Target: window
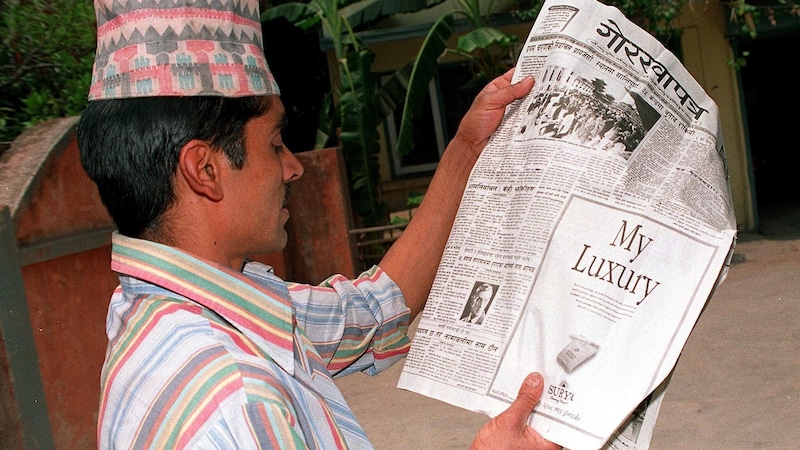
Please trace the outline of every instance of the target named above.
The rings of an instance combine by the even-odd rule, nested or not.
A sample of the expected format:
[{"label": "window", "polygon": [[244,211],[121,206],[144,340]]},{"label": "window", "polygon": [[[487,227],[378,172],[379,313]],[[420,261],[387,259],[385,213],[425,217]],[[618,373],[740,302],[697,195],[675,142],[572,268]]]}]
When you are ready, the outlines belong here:
[{"label": "window", "polygon": [[415,144],[409,153],[401,157],[396,152],[397,136],[402,116],[402,105],[389,115],[385,121],[387,138],[390,149],[393,176],[402,176],[430,172],[434,171],[445,146],[438,93],[436,89],[436,79],[432,79],[429,84],[429,91],[424,104],[422,116],[413,120],[413,140]]},{"label": "window", "polygon": [[471,75],[466,64],[452,64],[439,67],[436,77],[429,83],[429,91],[424,103],[422,117],[416,118],[413,123],[413,140],[415,144],[410,153],[401,157],[395,153],[398,132],[402,115],[402,104],[385,121],[386,134],[390,151],[393,177],[398,178],[432,173],[437,166],[446,145],[454,135],[461,118],[469,107],[476,93],[465,87],[471,79]]}]

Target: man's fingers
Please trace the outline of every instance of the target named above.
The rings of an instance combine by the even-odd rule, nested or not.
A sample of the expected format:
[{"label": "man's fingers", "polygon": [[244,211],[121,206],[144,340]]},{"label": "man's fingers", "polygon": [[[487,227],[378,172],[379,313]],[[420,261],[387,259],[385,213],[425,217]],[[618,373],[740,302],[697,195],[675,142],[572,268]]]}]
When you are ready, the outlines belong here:
[{"label": "man's fingers", "polygon": [[534,78],[531,76],[527,76],[518,82],[510,86],[513,92],[514,98],[520,98],[529,93],[533,86],[534,82]]},{"label": "man's fingers", "polygon": [[527,425],[528,418],[540,400],[544,383],[542,375],[538,373],[531,373],[524,380],[518,392],[518,396],[507,409],[488,422],[479,432],[472,444],[472,450],[500,450],[558,450],[562,447],[543,438],[541,434]]},{"label": "man's fingers", "polygon": [[512,67],[506,72],[500,76],[491,81],[489,89],[494,90],[501,89],[510,85],[515,71],[516,67]]},{"label": "man's fingers", "polygon": [[506,80],[499,78],[495,79],[494,89],[488,89],[476,98],[476,102],[480,102],[489,110],[493,110],[504,111],[506,106],[513,101],[523,97],[529,93],[533,87],[534,81],[533,77],[528,76],[516,83],[510,85],[510,79]]},{"label": "man's fingers", "polygon": [[509,407],[507,411],[517,417],[523,424],[527,424],[527,419],[539,402],[543,389],[543,378],[541,374],[537,373],[530,373],[524,380],[519,390],[517,397]]}]

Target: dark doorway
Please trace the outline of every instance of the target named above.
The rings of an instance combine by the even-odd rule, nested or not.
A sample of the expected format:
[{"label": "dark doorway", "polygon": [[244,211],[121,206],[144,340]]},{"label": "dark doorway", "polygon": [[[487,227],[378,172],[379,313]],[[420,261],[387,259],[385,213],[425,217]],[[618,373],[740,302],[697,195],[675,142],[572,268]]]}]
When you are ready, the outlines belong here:
[{"label": "dark doorway", "polygon": [[323,97],[330,92],[326,54],[320,50],[319,34],[315,31],[305,32],[294,26],[283,17],[262,23],[265,57],[281,91],[281,99],[286,111],[288,126],[282,134],[284,142],[288,148],[294,152],[314,150]]},{"label": "dark doorway", "polygon": [[786,56],[800,51],[800,30],[778,36],[760,36],[756,39],[739,42],[738,47],[740,54],[747,51],[746,66],[741,69],[741,79],[744,96],[751,157],[754,176],[757,221],[760,231],[766,234],[772,234],[775,220],[796,220],[800,205],[800,178],[797,173],[800,162],[800,150],[794,135],[800,125],[798,106],[800,102],[800,89],[793,85],[790,68],[791,64]]}]

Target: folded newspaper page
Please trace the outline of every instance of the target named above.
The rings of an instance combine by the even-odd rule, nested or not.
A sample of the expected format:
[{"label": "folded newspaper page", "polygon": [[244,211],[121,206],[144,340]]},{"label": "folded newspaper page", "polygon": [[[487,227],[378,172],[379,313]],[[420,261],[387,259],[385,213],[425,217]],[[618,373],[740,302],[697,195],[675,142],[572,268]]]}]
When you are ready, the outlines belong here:
[{"label": "folded newspaper page", "polygon": [[717,106],[673,55],[616,9],[591,0],[547,0],[534,24],[517,63],[516,79],[532,74],[537,81],[531,93],[508,107],[505,118],[474,168],[397,386],[493,417],[506,409],[515,398],[524,376],[536,370],[545,376],[545,393],[528,422],[546,438],[570,449],[648,448],[660,401],[684,344],[715,287],[725,278],[737,235]]}]

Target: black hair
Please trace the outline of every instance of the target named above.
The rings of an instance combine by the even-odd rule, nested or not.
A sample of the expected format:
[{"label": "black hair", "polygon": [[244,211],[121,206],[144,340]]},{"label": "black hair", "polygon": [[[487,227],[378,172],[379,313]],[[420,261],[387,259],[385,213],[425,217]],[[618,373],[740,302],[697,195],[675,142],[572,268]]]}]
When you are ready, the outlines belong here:
[{"label": "black hair", "polygon": [[248,121],[269,111],[271,103],[269,96],[232,98],[209,96],[191,97],[149,97],[92,101],[82,115],[78,122],[77,135],[82,165],[97,187],[102,201],[122,235],[140,237],[146,232],[157,232],[163,214],[175,202],[174,183],[181,148],[192,139],[207,141],[215,151],[221,150],[235,168],[241,169],[245,164],[244,127]]}]

